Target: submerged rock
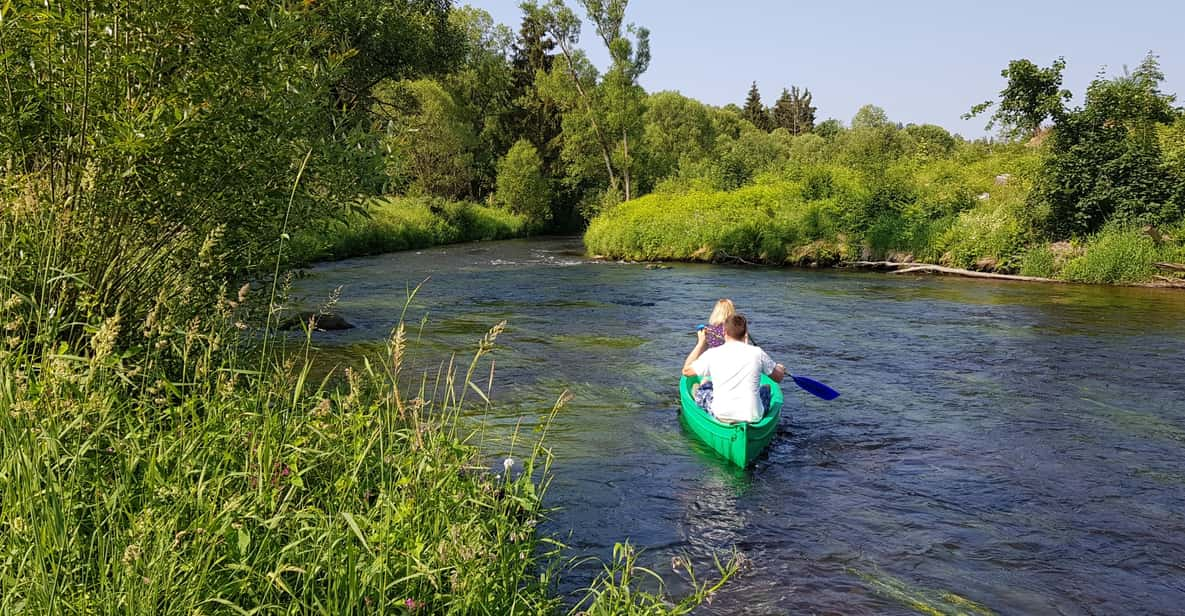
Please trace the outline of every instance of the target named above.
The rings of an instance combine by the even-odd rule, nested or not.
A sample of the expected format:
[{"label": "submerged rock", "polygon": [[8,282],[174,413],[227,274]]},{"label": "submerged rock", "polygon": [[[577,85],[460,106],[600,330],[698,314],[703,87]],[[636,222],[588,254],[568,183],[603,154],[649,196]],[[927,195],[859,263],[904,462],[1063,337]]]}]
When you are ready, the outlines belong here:
[{"label": "submerged rock", "polygon": [[282,320],[278,328],[284,330],[295,330],[300,329],[311,320],[313,324],[313,329],[317,331],[338,331],[351,329],[355,326],[339,315],[331,313],[322,313],[311,311],[300,311]]}]

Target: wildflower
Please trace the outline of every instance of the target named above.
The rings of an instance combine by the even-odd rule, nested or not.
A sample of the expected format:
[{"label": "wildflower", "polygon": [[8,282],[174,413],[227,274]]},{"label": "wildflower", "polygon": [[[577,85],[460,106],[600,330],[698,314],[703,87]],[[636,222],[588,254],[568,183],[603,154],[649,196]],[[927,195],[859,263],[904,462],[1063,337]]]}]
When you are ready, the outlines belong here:
[{"label": "wildflower", "polygon": [[502,464],[505,472],[508,474],[515,463],[515,461],[512,457],[508,457],[504,459]]},{"label": "wildflower", "polygon": [[425,603],[414,600],[414,599],[409,598],[404,600],[404,605],[410,610],[417,610],[425,606]]}]

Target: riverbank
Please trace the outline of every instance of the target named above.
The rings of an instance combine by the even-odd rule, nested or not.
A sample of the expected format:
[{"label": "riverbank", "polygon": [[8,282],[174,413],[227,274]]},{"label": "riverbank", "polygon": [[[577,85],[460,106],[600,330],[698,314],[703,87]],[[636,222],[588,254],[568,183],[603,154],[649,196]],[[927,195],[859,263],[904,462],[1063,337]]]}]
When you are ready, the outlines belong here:
[{"label": "riverbank", "polygon": [[[109,607],[128,614],[194,614],[210,608],[265,614],[301,612],[370,613],[556,614],[567,611],[554,586],[562,571],[560,544],[540,532],[552,458],[542,436],[567,398],[562,394],[542,419],[540,437],[521,442],[507,457],[491,463],[457,421],[465,406],[489,404],[472,375],[491,373],[487,356],[505,323],[495,325],[480,341],[467,368],[461,363],[432,380],[400,375],[413,346],[398,326],[383,354],[367,358],[365,368],[311,383],[309,348],[259,364],[232,328],[219,328],[216,317],[183,331],[149,323],[126,332],[116,317],[102,321],[92,342],[40,350],[35,340],[10,338],[0,359],[0,503],[0,552],[21,555],[0,564],[0,606],[39,613],[88,612]],[[629,579],[638,574],[637,551],[625,543],[572,607],[605,614],[677,614],[699,604],[736,572],[730,563],[708,582],[693,583],[682,601],[673,601],[662,591],[631,589]],[[116,350],[111,344],[121,336],[144,337],[156,351]],[[12,299],[3,305],[9,319],[24,302]],[[183,348],[175,364],[166,349]]]},{"label": "riverbank", "polygon": [[1100,284],[1145,284],[1180,278],[1179,271],[1157,268],[1157,263],[1185,263],[1185,220],[1166,228],[1111,223],[1095,234],[1056,242],[1041,238],[1028,199],[1036,154],[1014,149],[995,154],[919,165],[904,164],[880,174],[868,174],[837,166],[796,168],[733,191],[692,190],[659,192],[622,204],[598,216],[590,224],[584,240],[588,252],[608,258],[647,261],[735,262],[821,267],[861,261],[921,262],[959,269]]},{"label": "riverbank", "polygon": [[331,220],[295,235],[292,246],[293,259],[297,264],[327,261],[456,243],[525,237],[532,231],[525,218],[503,209],[467,202],[425,197],[385,197],[371,201],[365,210],[351,213],[339,220]]}]

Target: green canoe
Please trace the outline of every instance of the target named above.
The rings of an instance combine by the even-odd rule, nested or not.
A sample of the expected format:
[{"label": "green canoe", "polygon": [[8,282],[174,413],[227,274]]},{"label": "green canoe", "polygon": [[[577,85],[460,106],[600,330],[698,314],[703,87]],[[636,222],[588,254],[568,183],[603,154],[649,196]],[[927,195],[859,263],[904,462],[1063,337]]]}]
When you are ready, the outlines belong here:
[{"label": "green canoe", "polygon": [[771,401],[769,411],[757,422],[728,424],[720,422],[697,405],[693,397],[693,387],[700,381],[699,377],[682,377],[680,382],[681,418],[684,426],[720,455],[743,468],[748,466],[769,444],[776,434],[783,403],[783,396],[779,384],[763,374],[761,384],[771,386]]}]

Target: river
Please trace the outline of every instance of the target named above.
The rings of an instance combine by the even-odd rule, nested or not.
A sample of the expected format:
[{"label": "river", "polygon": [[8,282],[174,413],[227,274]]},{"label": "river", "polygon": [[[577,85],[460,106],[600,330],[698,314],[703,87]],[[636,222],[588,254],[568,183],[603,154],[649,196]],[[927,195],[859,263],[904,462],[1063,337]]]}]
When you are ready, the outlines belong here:
[{"label": "river", "polygon": [[[700,576],[710,576],[712,557],[737,549],[750,566],[700,611],[706,614],[830,613],[1179,614],[1185,600],[1185,295],[1171,290],[1033,284],[867,273],[677,264],[668,269],[587,260],[577,238],[458,245],[319,265],[295,285],[296,294],[315,302],[342,287],[338,311],[358,327],[314,336],[321,357],[345,362],[382,347],[403,307],[409,287],[428,279],[408,308],[417,370],[434,371],[449,349],[467,357],[484,331],[504,319],[509,325],[498,341],[485,449],[492,461],[506,455],[515,429],[524,438],[565,388],[575,394],[547,434],[555,459],[547,503],[556,508],[546,529],[570,546],[570,555],[610,556],[614,542],[630,539],[676,594],[687,588],[670,566],[673,555],[690,555]],[[818,379],[843,393],[826,403],[785,382],[786,405],[778,437],[752,470],[739,471],[716,459],[682,429],[677,418],[677,372],[717,297],[730,297],[750,319],[754,340],[792,372]],[[586,566],[569,573],[566,588],[585,583],[595,569]]]}]

